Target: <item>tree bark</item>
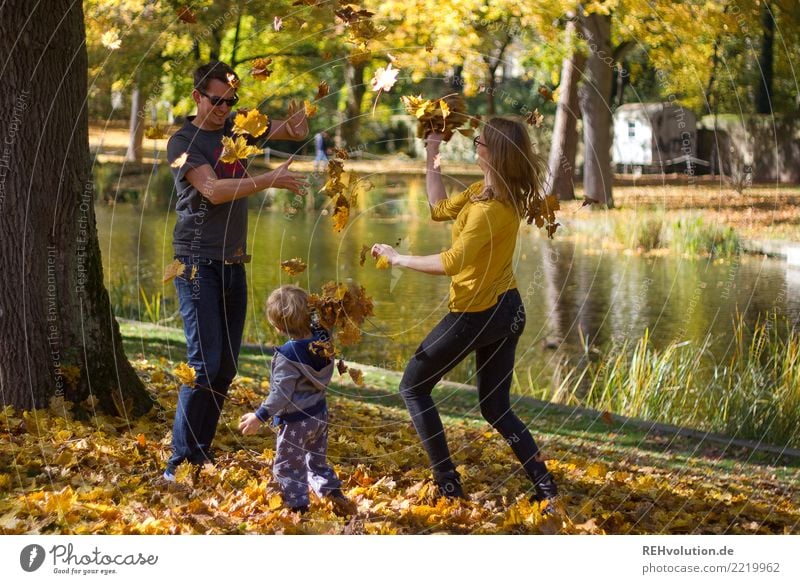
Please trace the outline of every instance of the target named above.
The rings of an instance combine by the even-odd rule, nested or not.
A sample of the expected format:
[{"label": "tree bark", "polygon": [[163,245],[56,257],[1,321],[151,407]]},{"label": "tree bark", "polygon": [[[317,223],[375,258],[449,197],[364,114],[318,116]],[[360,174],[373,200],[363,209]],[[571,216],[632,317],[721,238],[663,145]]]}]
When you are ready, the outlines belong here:
[{"label": "tree bark", "polygon": [[4,136],[0,168],[0,262],[6,275],[0,288],[0,393],[3,403],[23,409],[45,406],[54,395],[78,402],[93,394],[104,411],[127,416],[145,413],[153,403],[122,350],[121,337],[105,290],[94,214],[86,105],[87,91],[87,61],[82,3],[54,0],[48,3],[5,3],[0,10],[0,49],[8,58],[0,74],[2,84],[0,134]]},{"label": "tree bark", "polygon": [[612,116],[608,100],[610,96],[614,70],[611,43],[611,16],[594,13],[581,17],[581,27],[590,49],[585,70],[585,78],[579,93],[583,124],[585,154],[584,171],[584,195],[607,207],[613,207],[611,154],[612,138]]},{"label": "tree bark", "polygon": [[129,143],[125,158],[126,162],[141,162],[143,154],[144,125],[144,117],[145,113],[141,111],[146,101],[146,97],[141,94],[138,84],[132,89],[131,96],[131,106],[129,126]]},{"label": "tree bark", "polygon": [[761,47],[759,55],[759,67],[761,75],[757,88],[756,105],[757,113],[764,114],[773,114],[773,109],[772,98],[774,53],[773,46],[774,42],[775,26],[774,15],[768,1],[762,5],[762,12],[761,16],[762,24],[762,30]]},{"label": "tree bark", "polygon": [[366,88],[364,84],[364,77],[365,63],[354,65],[348,61],[346,64],[345,73],[346,82],[348,90],[345,108],[345,119],[342,125],[341,137],[345,144],[350,147],[354,147],[358,144],[358,140],[362,111],[363,98],[365,94]]},{"label": "tree bark", "polygon": [[[548,195],[554,194],[561,200],[575,200],[574,186],[575,162],[578,142],[577,123],[579,110],[578,95],[578,83],[586,60],[585,56],[576,51],[563,59],[557,109],[548,164],[548,179],[546,191]],[[567,24],[567,34],[573,34],[575,27],[575,22],[571,20]]]}]

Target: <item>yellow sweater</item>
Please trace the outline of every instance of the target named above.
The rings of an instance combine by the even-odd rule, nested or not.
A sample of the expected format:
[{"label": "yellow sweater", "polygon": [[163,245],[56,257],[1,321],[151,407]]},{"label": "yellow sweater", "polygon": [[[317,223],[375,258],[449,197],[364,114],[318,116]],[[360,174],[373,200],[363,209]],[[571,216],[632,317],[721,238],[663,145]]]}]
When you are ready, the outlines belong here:
[{"label": "yellow sweater", "polygon": [[515,250],[520,219],[512,205],[493,200],[473,202],[470,197],[481,194],[484,182],[480,181],[471,185],[461,193],[439,202],[431,209],[431,216],[435,221],[455,220],[452,231],[452,247],[440,254],[445,273],[451,277],[449,308],[451,312],[476,312],[488,309],[495,305],[500,294],[517,287],[512,267],[512,261]]}]

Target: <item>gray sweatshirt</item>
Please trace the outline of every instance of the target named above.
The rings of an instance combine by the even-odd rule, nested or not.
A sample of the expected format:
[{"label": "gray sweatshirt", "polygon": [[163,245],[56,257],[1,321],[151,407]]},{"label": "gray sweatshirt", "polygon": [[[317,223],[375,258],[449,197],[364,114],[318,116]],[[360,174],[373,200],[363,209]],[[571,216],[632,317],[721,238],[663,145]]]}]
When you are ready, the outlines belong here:
[{"label": "gray sweatshirt", "polygon": [[319,406],[325,401],[325,390],[332,377],[334,365],[333,360],[319,357],[311,352],[310,345],[315,341],[329,338],[325,329],[317,329],[311,339],[291,340],[275,350],[271,364],[270,393],[255,413],[261,422],[266,422],[270,417],[303,412]]}]

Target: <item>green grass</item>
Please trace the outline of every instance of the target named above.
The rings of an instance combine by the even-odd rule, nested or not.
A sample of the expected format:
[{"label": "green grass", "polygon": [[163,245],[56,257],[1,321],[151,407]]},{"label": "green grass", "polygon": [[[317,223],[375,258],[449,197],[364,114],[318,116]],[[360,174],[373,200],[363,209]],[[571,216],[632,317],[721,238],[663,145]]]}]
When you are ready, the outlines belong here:
[{"label": "green grass", "polygon": [[683,426],[781,446],[800,448],[800,335],[788,322],[771,315],[758,322],[752,331],[747,331],[743,319],[738,314],[734,321],[731,346],[726,357],[717,361],[708,349],[712,338],[706,337],[701,344],[689,342],[674,343],[661,350],[654,348],[647,332],[638,340],[624,342],[599,359],[570,368],[554,388],[536,388],[532,371],[518,372],[518,391],[566,404],[603,410],[627,416]]}]

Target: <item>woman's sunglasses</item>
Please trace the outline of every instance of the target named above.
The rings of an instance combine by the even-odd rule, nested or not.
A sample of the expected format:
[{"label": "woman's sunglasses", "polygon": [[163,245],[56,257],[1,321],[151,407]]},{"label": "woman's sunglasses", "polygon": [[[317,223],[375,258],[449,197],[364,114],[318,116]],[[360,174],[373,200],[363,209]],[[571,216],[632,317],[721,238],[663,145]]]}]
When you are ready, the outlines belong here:
[{"label": "woman's sunglasses", "polygon": [[238,103],[239,99],[238,95],[234,95],[234,97],[229,99],[209,95],[202,91],[198,89],[198,91],[201,95],[205,97],[216,107],[220,106],[224,104],[231,108]]}]

